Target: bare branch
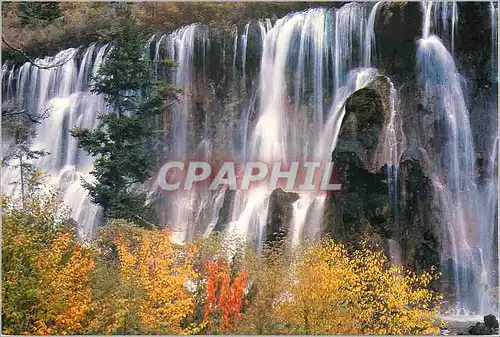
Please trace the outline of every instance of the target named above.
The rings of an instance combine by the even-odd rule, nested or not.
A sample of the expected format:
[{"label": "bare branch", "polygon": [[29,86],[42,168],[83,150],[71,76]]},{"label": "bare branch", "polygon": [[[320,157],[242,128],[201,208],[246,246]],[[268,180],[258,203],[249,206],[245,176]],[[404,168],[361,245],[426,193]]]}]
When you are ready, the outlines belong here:
[{"label": "bare branch", "polygon": [[57,64],[48,66],[43,66],[38,64],[26,53],[24,51],[13,46],[8,42],[6,40],[2,34],[2,42],[8,46],[10,48],[15,51],[19,53],[26,59],[34,66],[40,69],[50,69],[59,67],[65,64],[74,57],[75,54],[63,61]]},{"label": "bare branch", "polygon": [[8,102],[3,102],[2,109],[2,118],[5,119],[16,116],[21,116],[26,118],[32,123],[36,124],[40,124],[43,120],[47,118],[50,113],[51,108],[46,108],[43,112],[39,113],[32,113],[27,110],[24,106],[20,106],[15,103],[11,101],[6,101]]},{"label": "bare branch", "polygon": [[19,110],[6,112],[2,112],[2,117],[7,117],[19,115],[22,115],[26,117],[33,123],[37,124],[41,123],[41,121],[37,119],[30,114],[25,110],[23,109],[24,110]]},{"label": "bare branch", "polygon": [[137,219],[144,222],[145,223],[154,228],[158,226],[157,225],[152,223],[148,221],[142,217],[136,214],[132,215]]}]

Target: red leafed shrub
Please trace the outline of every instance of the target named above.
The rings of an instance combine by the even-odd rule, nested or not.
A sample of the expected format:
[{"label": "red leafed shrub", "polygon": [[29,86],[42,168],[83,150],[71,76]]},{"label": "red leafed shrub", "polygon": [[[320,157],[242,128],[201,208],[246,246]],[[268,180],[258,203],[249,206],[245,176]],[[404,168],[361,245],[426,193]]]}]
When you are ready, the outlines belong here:
[{"label": "red leafed shrub", "polygon": [[238,276],[232,277],[228,262],[222,258],[215,261],[205,261],[206,279],[206,298],[204,306],[204,319],[207,331],[211,333],[219,333],[230,330],[235,322],[239,320],[243,309],[245,292],[247,281],[247,272],[241,271]]}]

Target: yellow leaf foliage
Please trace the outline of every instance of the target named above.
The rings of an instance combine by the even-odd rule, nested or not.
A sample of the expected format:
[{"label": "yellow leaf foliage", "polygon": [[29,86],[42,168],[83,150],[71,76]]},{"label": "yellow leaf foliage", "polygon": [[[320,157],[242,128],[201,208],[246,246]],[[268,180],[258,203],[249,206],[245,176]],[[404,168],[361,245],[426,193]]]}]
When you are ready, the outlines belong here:
[{"label": "yellow leaf foliage", "polygon": [[183,247],[176,247],[171,240],[171,233],[166,230],[148,230],[139,228],[131,224],[118,222],[102,230],[100,239],[101,247],[114,247],[115,259],[109,257],[110,251],[101,250],[101,272],[104,279],[111,272],[115,277],[109,287],[94,304],[95,317],[91,327],[96,332],[128,334],[132,333],[153,334],[182,334],[186,332],[182,325],[184,319],[191,314],[194,308],[194,296],[189,292],[188,281],[197,277],[192,266],[194,251],[189,246]]},{"label": "yellow leaf foliage", "polygon": [[2,267],[2,304],[3,332],[10,334],[73,334],[81,331],[85,323],[86,312],[91,301],[89,279],[94,264],[89,250],[78,243],[73,234],[74,228],[67,227],[56,215],[56,198],[49,196],[44,198],[32,197],[26,200],[24,210],[12,201],[3,199]]},{"label": "yellow leaf foliage", "polygon": [[288,333],[283,329],[281,319],[278,314],[276,304],[283,294],[289,289],[288,278],[292,257],[287,254],[278,246],[270,246],[265,248],[261,255],[255,254],[251,251],[246,252],[244,265],[249,274],[250,285],[248,299],[249,304],[245,311],[242,320],[237,323],[236,332],[246,334],[277,334]]},{"label": "yellow leaf foliage", "polygon": [[38,311],[38,319],[35,323],[37,334],[65,335],[80,333],[87,323],[87,315],[92,299],[90,278],[94,265],[93,257],[90,251],[74,240],[70,234],[61,232],[50,247],[42,251],[36,256],[35,263],[40,272],[40,279]]},{"label": "yellow leaf foliage", "polygon": [[383,252],[366,248],[348,252],[343,245],[328,239],[291,249],[284,243],[257,252],[230,238],[214,236],[181,246],[175,245],[168,230],[142,229],[130,223],[117,221],[101,229],[96,240],[88,247],[74,236],[75,229],[57,217],[57,199],[36,197],[26,200],[24,208],[3,199],[2,237],[2,333],[7,334],[194,334],[210,332],[260,334],[437,334],[439,325],[437,321],[441,296],[432,290],[432,283],[439,275],[433,270],[419,275],[390,264]]}]

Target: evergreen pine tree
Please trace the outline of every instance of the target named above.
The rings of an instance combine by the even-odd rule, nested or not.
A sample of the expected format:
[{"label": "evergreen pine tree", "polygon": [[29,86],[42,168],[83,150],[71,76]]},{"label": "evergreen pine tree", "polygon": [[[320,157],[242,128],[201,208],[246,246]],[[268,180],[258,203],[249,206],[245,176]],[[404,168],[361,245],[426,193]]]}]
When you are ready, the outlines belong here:
[{"label": "evergreen pine tree", "polygon": [[93,202],[102,206],[105,218],[119,218],[133,221],[143,226],[149,226],[157,221],[153,207],[149,204],[146,191],[140,189],[140,185],[152,177],[156,162],[156,134],[151,125],[152,117],[164,111],[167,101],[174,99],[177,91],[170,86],[156,82],[153,75],[153,63],[144,57],[145,35],[133,19],[128,4],[120,4],[116,10],[120,20],[112,27],[108,37],[112,45],[112,49],[94,79],[93,92],[104,96],[109,110],[99,115],[100,123],[95,130],[75,128],[70,133],[79,140],[79,146],[95,158],[93,174],[97,180],[93,183],[84,182],[84,186],[89,190]]}]

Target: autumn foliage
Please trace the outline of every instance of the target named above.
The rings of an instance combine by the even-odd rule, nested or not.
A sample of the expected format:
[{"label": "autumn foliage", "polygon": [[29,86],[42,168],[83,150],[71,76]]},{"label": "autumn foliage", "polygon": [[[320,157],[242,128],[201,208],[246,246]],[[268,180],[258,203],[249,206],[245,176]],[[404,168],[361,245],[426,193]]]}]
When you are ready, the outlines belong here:
[{"label": "autumn foliage", "polygon": [[3,332],[9,334],[75,334],[85,329],[88,322],[88,311],[90,307],[91,295],[90,277],[94,267],[94,260],[91,249],[85,246],[76,239],[74,231],[68,224],[57,217],[56,198],[49,197],[44,200],[33,198],[26,201],[24,210],[20,210],[18,205],[3,199],[2,235],[2,310]]},{"label": "autumn foliage", "polygon": [[55,198],[34,197],[27,201],[24,209],[6,199],[3,203],[2,286],[2,333],[8,334],[234,334],[437,334],[440,295],[432,290],[432,283],[439,276],[434,270],[418,275],[390,263],[382,251],[367,247],[352,251],[330,239],[305,244],[295,248],[285,244],[278,247],[267,247],[258,253],[245,247],[236,254],[227,251],[226,247],[232,247],[227,238],[215,236],[176,246],[169,231],[140,228],[131,223],[116,221],[101,229],[93,243],[82,243],[75,235],[75,229],[60,211]]},{"label": "autumn foliage", "polygon": [[405,271],[399,266],[392,266],[383,252],[370,250],[366,248],[348,254],[344,246],[328,239],[309,246],[299,258],[289,280],[289,288],[277,306],[277,312],[288,325],[290,333],[305,334],[388,334],[404,335],[411,334],[437,334],[439,330],[434,323],[439,310],[440,295],[429,289],[430,282],[438,276],[433,273],[423,273],[419,278],[409,271]]},{"label": "autumn foliage", "polygon": [[33,333],[40,334],[76,334],[84,329],[88,322],[88,313],[91,302],[91,290],[90,277],[94,267],[93,257],[90,250],[75,241],[72,235],[61,231],[52,243],[51,247],[42,250],[35,258],[35,267],[40,271],[39,290],[39,299],[37,309],[37,319],[34,323],[36,329]]},{"label": "autumn foliage", "polygon": [[97,240],[95,257],[98,267],[94,275],[96,285],[101,284],[94,290],[93,311],[92,320],[89,327],[92,333],[119,334],[180,334],[185,333],[182,323],[193,310],[194,304],[193,297],[186,286],[188,280],[196,278],[196,273],[192,266],[193,251],[189,248],[181,249],[172,243],[170,233],[166,230],[157,231],[143,229],[129,223],[116,222],[102,230]]},{"label": "autumn foliage", "polygon": [[205,261],[206,279],[206,297],[204,307],[204,321],[208,332],[212,333],[227,332],[233,327],[233,323],[241,319],[244,302],[245,291],[247,284],[247,275],[245,271],[240,272],[239,276],[231,277],[229,262],[225,259],[218,259],[217,261]]}]

